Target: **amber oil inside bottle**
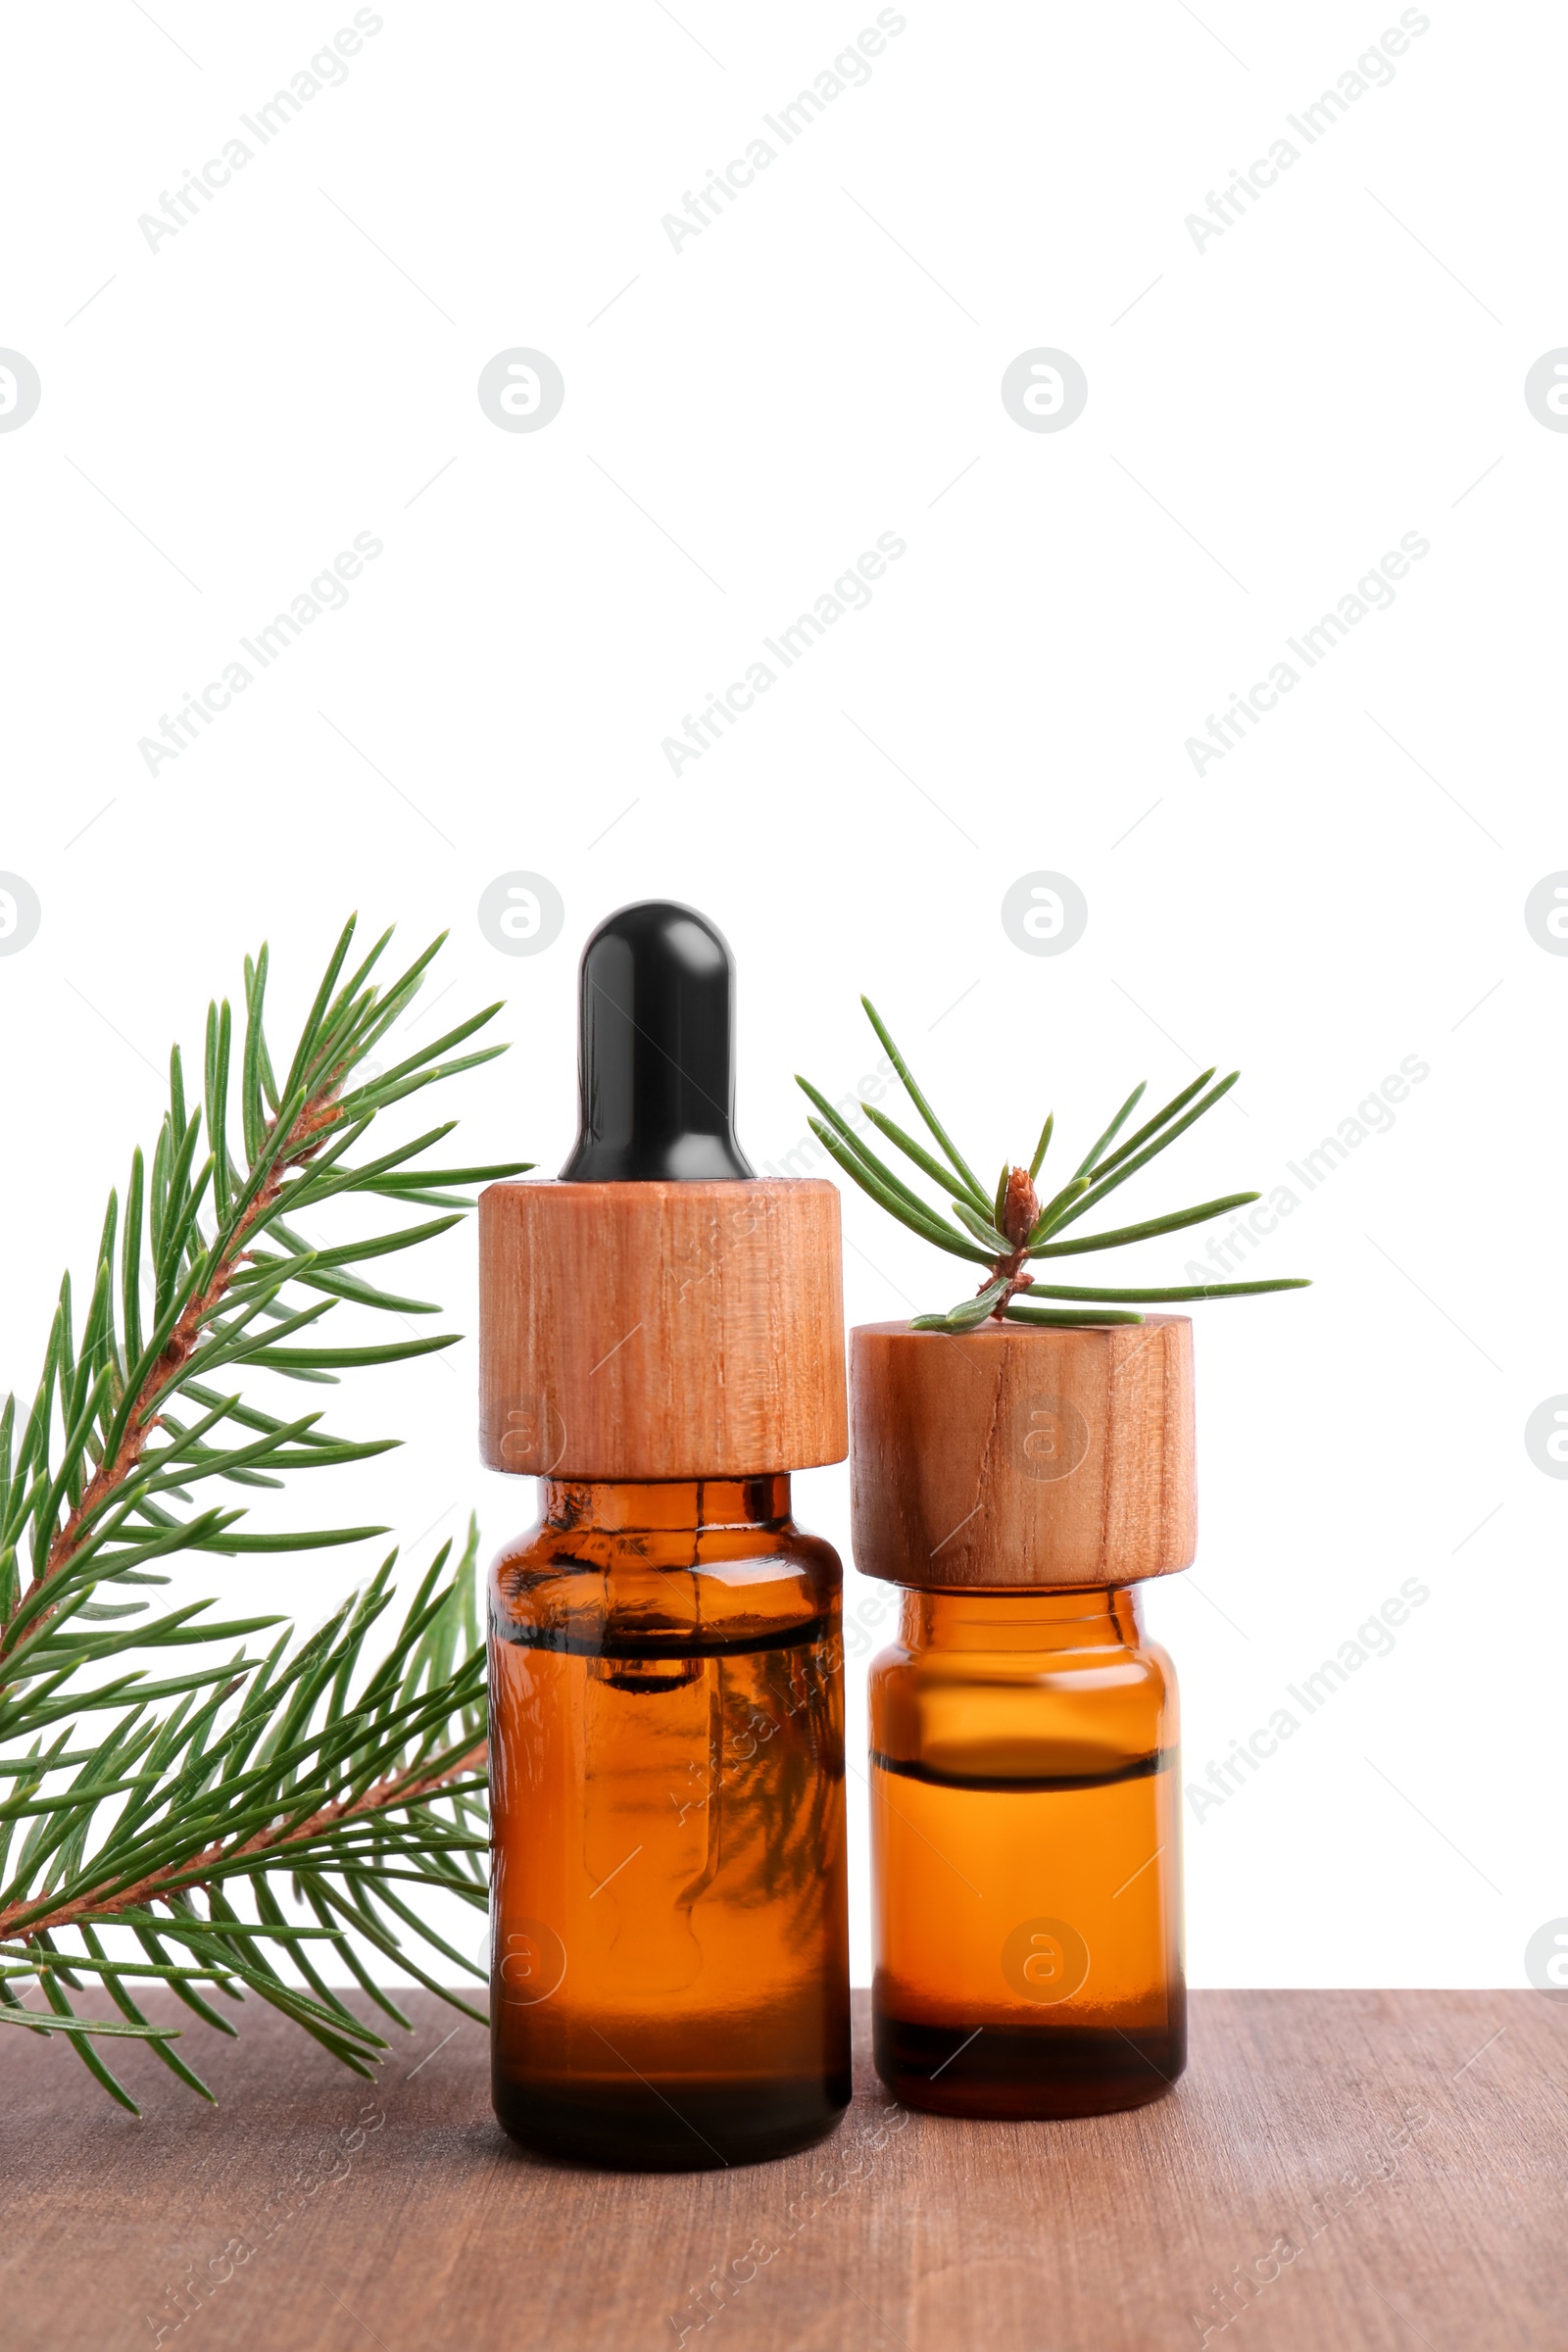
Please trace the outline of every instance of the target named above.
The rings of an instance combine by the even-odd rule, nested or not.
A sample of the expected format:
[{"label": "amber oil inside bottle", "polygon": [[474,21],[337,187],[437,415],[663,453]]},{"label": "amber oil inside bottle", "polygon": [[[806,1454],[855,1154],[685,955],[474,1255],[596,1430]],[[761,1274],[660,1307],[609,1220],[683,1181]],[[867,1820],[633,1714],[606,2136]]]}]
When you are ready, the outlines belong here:
[{"label": "amber oil inside bottle", "polygon": [[541,1523],[500,1553],[491,1571],[493,2102],[505,2129],[533,2150],[593,2161],[676,2169],[752,2161],[807,2144],[833,2126],[850,2097],[840,1563],[831,1547],[793,1525],[787,1475],[741,1479],[625,1483],[544,1480]]},{"label": "amber oil inside bottle", "polygon": [[1136,1588],[1048,1591],[905,1592],[898,1642],[873,1661],[870,1678],[876,1956],[873,2007],[877,2071],[902,2101],[933,2112],[1004,2118],[1076,2116],[1137,2106],[1161,2095],[1185,2065],[1185,1990],[1182,1962],[1177,1692],[1169,1657],[1144,1638]]}]

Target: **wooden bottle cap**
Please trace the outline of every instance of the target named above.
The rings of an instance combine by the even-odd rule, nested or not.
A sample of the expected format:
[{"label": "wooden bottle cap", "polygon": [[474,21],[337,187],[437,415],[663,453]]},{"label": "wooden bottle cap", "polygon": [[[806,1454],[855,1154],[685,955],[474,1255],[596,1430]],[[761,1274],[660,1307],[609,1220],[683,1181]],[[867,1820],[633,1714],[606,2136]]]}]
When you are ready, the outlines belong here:
[{"label": "wooden bottle cap", "polygon": [[492,1469],[539,1475],[628,1480],[738,1476],[787,1471],[843,1459],[847,1448],[838,1189],[823,1180],[496,1183],[479,1197],[481,1455]]},{"label": "wooden bottle cap", "polygon": [[854,1562],[862,1573],[911,1587],[1011,1589],[1116,1585],[1183,1569],[1196,1550],[1192,1326],[1185,1316],[1149,1316],[1143,1324],[1055,1329],[988,1322],[963,1336],[914,1332],[901,1322],[858,1327],[851,1333],[852,1515]]}]

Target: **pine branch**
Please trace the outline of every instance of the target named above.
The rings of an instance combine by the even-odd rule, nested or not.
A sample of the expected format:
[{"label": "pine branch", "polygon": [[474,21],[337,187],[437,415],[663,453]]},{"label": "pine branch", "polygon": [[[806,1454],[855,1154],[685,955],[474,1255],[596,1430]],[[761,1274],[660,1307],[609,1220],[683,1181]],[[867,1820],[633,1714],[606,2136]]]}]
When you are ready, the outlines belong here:
[{"label": "pine branch", "polygon": [[[1246,1296],[1310,1286],[1299,1278],[1138,1289],[1066,1289],[1041,1284],[1029,1269],[1032,1260],[1120,1247],[1200,1223],[1257,1199],[1256,1193],[1236,1194],[1121,1228],[1066,1240],[1053,1239],[1153,1159],[1227,1094],[1239,1072],[1212,1086],[1213,1068],[1201,1073],[1115,1150],[1110,1149],[1146,1091],[1141,1081],[1082,1157],[1072,1177],[1043,1206],[1034,1188],[1054,1134],[1054,1112],[1047,1114],[1029,1165],[1004,1163],[993,1197],[986,1195],[912,1075],[874,1006],[862,996],[862,1004],[910,1100],[945,1156],[945,1165],[872,1103],[859,1103],[867,1118],[942,1194],[956,1226],[874,1154],[839,1111],[803,1076],[796,1080],[822,1115],[808,1122],[839,1166],[891,1216],[949,1253],[981,1261],[986,1273],[975,1295],[943,1312],[913,1317],[910,1328],[959,1334],[990,1320],[1066,1327],[1142,1322],[1138,1305]],[[1048,1307],[1021,1301],[1025,1293],[1069,1303]]]},{"label": "pine branch", "polygon": [[[485,1694],[474,1588],[475,1528],[453,1574],[439,1553],[385,1652],[368,1665],[367,1641],[392,1602],[392,1555],[315,1636],[254,1655],[244,1644],[275,1616],[215,1620],[205,1599],[155,1614],[118,1589],[164,1585],[172,1557],[329,1547],[386,1532],[376,1527],[238,1528],[244,1509],[198,1494],[206,1483],[284,1489],[294,1473],[368,1458],[395,1441],[334,1438],[313,1410],[282,1419],[241,1389],[257,1369],[320,1386],[343,1370],[409,1359],[456,1337],[322,1346],[315,1326],[341,1307],[402,1316],[438,1310],[377,1289],[348,1268],[416,1247],[459,1221],[455,1213],[325,1245],[308,1234],[324,1203],[347,1193],[466,1211],[466,1186],[521,1172],[527,1163],[444,1169],[425,1164],[451,1121],[356,1164],[354,1152],[390,1105],[505,1049],[456,1054],[500,1008],[492,1004],[383,1071],[365,1068],[371,1050],[407,1010],[441,941],[387,984],[374,978],[389,933],[344,977],[356,923],[341,934],[279,1083],[265,1028],[269,952],[246,960],[242,1036],[225,1002],[208,1007],[200,1105],[187,1103],[182,1056],[171,1054],[169,1105],[150,1160],[133,1154],[123,1207],[111,1193],[78,1341],[70,1276],[64,1279],[31,1411],[0,1410],[0,2022],[63,2035],[114,2097],[134,2104],[91,2045],[101,2038],[143,2039],[188,2087],[206,2088],[172,2046],[174,2029],[145,2022],[128,1985],[161,1982],[207,2021],[229,2028],[197,1988],[263,1997],[362,2073],[385,2044],[324,1985],[310,1953],[323,1941],[368,1988],[355,1935],[430,1984],[384,1914],[476,1975],[390,1887],[394,1880],[485,1905]],[[172,1675],[157,1673],[171,1649],[240,1642],[241,1648]],[[70,1996],[96,1983],[121,2020],[77,2016]],[[303,1925],[283,1908],[290,1891],[314,1916]],[[278,1973],[289,1954],[309,1990]]]}]

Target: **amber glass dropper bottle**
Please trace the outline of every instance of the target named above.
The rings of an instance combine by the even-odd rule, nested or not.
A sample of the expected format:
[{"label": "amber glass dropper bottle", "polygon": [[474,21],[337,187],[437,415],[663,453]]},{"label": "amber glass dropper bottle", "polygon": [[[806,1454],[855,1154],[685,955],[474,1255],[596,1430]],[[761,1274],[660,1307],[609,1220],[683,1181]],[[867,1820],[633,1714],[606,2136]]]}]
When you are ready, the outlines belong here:
[{"label": "amber glass dropper bottle", "polygon": [[689,908],[658,901],[619,909],[590,939],[581,965],[581,1137],[556,1184],[497,1184],[480,1200],[482,1449],[489,1466],[541,1479],[540,1522],[499,1553],[491,1569],[492,2035],[494,2110],[512,2136],[545,2154],[650,2170],[735,2164],[789,2152],[832,2129],[850,2096],[840,1561],[793,1524],[789,1472],[847,1452],[837,1191],[827,1183],[756,1180],[732,1134],[732,958],[714,926]]},{"label": "amber glass dropper bottle", "polygon": [[860,1327],[852,1336],[854,1548],[858,1567],[905,1587],[898,1640],[872,1662],[869,1693],[875,1932],[874,2050],[882,2080],[910,2107],[976,2118],[1070,2117],[1137,2106],[1163,2095],[1185,2067],[1177,1692],[1170,1658],[1144,1636],[1138,1584],[1191,1563],[1195,1542],[1191,1323],[1154,1315],[1139,1326],[1041,1329],[989,1322],[957,1339],[898,1324]]}]

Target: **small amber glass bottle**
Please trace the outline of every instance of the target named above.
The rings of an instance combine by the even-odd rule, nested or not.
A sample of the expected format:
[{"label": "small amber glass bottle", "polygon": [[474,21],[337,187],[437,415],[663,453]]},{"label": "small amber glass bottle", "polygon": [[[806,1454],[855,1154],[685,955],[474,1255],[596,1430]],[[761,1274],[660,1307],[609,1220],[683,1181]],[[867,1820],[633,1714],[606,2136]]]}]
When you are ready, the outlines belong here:
[{"label": "small amber glass bottle", "polygon": [[508,2132],[540,2150],[649,2166],[734,2163],[786,2152],[829,2130],[850,2097],[840,1569],[834,1550],[793,1526],[787,1476],[640,1483],[547,1480],[540,1526],[498,1555],[491,1576],[495,1771],[493,2104]]},{"label": "small amber glass bottle", "polygon": [[1144,1325],[1054,1328],[988,1324],[957,1339],[888,1324],[852,1333],[852,1485],[856,1565],[905,1587],[898,1642],[873,1662],[869,1687],[876,1958],[872,2021],[877,2071],[910,2107],[978,2118],[1070,2117],[1138,2106],[1163,2094],[1185,2066],[1177,1696],[1170,1660],[1144,1637],[1136,1584],[1189,1564],[1195,1540],[1190,1323],[1152,1316]]},{"label": "small amber glass bottle", "polygon": [[1176,1687],[1168,1657],[1144,1640],[1136,1592],[1105,1588],[998,1592],[973,1590],[906,1592],[898,1641],[870,1668],[870,1706],[876,1960],[873,2005],[877,2071],[905,2103],[946,2113],[1012,2117],[1084,2115],[1140,2104],[1160,2095],[1185,2064]]},{"label": "small amber glass bottle", "polygon": [[837,1190],[822,1182],[755,1179],[732,1132],[732,962],[721,936],[694,910],[657,901],[618,910],[590,938],[581,962],[580,1138],[558,1182],[493,1185],[480,1199],[481,1445],[488,1464],[542,1480],[540,1523],[498,1556],[491,1574],[492,2051],[494,2110],[508,2132],[542,2154],[649,2169],[732,2165],[788,2152],[833,2128],[850,2097],[840,1563],[832,1549],[793,1525],[789,1474],[847,1452]]}]

